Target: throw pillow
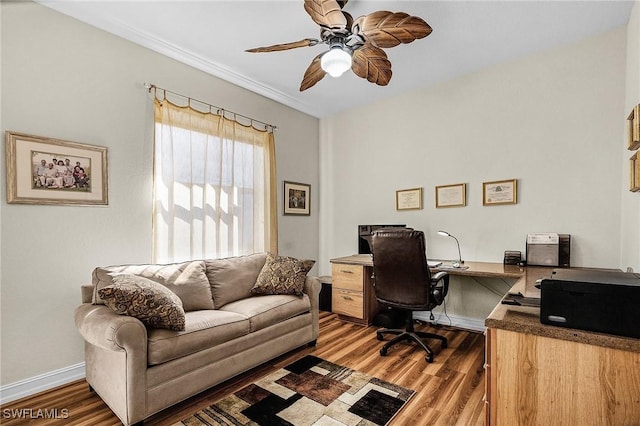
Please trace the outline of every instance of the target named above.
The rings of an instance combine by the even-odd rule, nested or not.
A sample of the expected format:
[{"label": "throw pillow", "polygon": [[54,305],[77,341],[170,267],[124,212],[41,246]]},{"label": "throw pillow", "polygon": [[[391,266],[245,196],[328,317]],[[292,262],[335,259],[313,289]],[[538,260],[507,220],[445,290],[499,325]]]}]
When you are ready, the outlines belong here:
[{"label": "throw pillow", "polygon": [[209,281],[205,273],[205,261],[189,261],[184,263],[166,264],[154,264],[120,265],[96,268],[93,273],[93,283],[95,287],[93,304],[99,304],[103,303],[98,293],[100,289],[113,284],[113,277],[122,274],[136,275],[149,279],[166,287],[181,299],[185,312],[214,308]]},{"label": "throw pillow", "polygon": [[156,328],[164,328],[177,331],[185,330],[185,313],[180,298],[168,289],[160,284],[143,277],[127,274],[123,274],[112,277],[113,284],[99,290],[99,296],[109,308],[118,314],[132,316],[141,320],[145,325]]},{"label": "throw pillow", "polygon": [[250,291],[254,294],[272,295],[277,294],[293,295],[302,296],[306,276],[315,263],[315,260],[299,260],[291,257],[277,256],[269,253],[264,266],[261,271],[254,286]]},{"label": "throw pillow", "polygon": [[220,259],[213,259],[205,260],[206,268],[206,274],[209,280],[215,309],[219,309],[223,306],[229,303],[252,296],[251,291],[256,282],[258,276],[265,263],[267,253],[257,253],[250,255]]}]

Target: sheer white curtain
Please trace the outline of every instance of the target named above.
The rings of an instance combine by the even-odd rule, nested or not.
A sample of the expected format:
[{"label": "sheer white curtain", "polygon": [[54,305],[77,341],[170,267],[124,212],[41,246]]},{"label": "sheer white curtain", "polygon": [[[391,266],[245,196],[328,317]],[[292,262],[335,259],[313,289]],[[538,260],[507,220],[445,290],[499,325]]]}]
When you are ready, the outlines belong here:
[{"label": "sheer white curtain", "polygon": [[268,251],[277,252],[277,228],[274,137],[272,131],[263,131],[224,117],[224,112],[202,112],[189,106],[179,106],[167,100],[154,98],[155,104],[154,199],[154,220],[153,227],[154,261],[162,263],[193,259],[218,258]]}]

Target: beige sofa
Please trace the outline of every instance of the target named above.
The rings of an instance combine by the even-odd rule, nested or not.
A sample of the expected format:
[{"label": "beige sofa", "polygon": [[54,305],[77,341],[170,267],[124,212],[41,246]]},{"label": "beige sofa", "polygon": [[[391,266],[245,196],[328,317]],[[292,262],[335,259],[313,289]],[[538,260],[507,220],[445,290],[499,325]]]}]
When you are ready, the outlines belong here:
[{"label": "beige sofa", "polygon": [[[92,286],[82,286],[83,304],[76,309],[75,317],[76,325],[85,342],[86,380],[125,425],[135,424],[172,405],[291,350],[307,344],[314,345],[318,335],[318,302],[320,283],[317,278],[305,277],[303,295],[256,295],[251,291],[265,264],[267,254],[255,254],[249,256],[167,265],[125,265],[95,269]],[[114,276],[128,274],[149,278],[164,285],[180,297],[184,305],[184,331],[148,327],[135,317],[117,314],[101,300],[99,290],[112,284]]]}]

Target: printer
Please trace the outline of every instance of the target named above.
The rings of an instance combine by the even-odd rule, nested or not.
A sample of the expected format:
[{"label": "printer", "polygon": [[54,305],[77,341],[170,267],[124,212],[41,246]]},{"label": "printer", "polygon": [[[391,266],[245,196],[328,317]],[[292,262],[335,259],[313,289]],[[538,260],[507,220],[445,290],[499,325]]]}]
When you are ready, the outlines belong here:
[{"label": "printer", "polygon": [[526,260],[528,265],[560,267],[570,267],[571,234],[545,233],[534,233],[527,235],[526,246]]},{"label": "printer", "polygon": [[541,323],[564,327],[600,332],[629,337],[640,338],[640,274],[608,270],[586,269],[554,269],[550,278],[541,280],[540,319]]}]

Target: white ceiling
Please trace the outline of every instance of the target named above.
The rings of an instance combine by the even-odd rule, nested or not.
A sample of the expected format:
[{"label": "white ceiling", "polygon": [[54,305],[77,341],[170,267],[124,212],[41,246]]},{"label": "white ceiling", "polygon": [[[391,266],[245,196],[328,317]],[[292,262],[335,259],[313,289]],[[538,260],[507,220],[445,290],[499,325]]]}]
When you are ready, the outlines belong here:
[{"label": "white ceiling", "polygon": [[255,54],[243,52],[249,48],[319,37],[319,28],[304,11],[302,0],[263,1],[118,1],[38,0],[42,4],[212,74],[316,117],[328,116],[344,110],[427,86],[539,51],[570,43],[627,24],[634,1],[613,0],[601,1],[524,1],[514,0],[492,1],[417,1],[350,0],[345,8],[354,18],[378,10],[402,11],[425,19],[434,30],[427,38],[386,50],[392,64],[393,76],[388,86],[381,87],[359,78],[349,71],[337,79],[327,76],[313,87],[301,93],[299,87],[304,72],[313,58],[327,48],[324,44],[280,52]]}]

